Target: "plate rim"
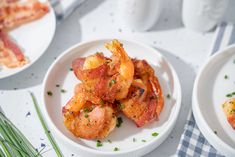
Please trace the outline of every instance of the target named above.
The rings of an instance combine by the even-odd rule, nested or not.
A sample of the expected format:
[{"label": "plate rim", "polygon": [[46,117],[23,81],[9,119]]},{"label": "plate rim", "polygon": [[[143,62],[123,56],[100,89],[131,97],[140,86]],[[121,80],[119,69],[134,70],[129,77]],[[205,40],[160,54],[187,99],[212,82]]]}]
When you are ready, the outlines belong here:
[{"label": "plate rim", "polygon": [[193,114],[195,118],[196,124],[197,124],[199,129],[203,135],[213,147],[214,147],[222,153],[227,156],[234,156],[235,152],[235,149],[233,148],[216,135],[213,131],[209,126],[200,110],[199,103],[197,97],[198,97],[197,90],[198,92],[199,81],[205,68],[210,65],[212,61],[224,54],[227,53],[228,53],[232,50],[234,50],[235,52],[235,44],[233,44],[223,49],[218,51],[207,60],[203,65],[199,71],[195,80],[193,88],[192,104],[192,108]]},{"label": "plate rim", "polygon": [[53,32],[52,36],[48,44],[44,49],[42,53],[40,53],[38,57],[36,57],[34,61],[29,63],[24,66],[20,67],[20,69],[12,73],[6,75],[2,77],[0,75],[0,80],[3,79],[7,78],[11,76],[13,76],[27,69],[33,65],[40,57],[41,59],[41,57],[47,50],[54,38],[56,29],[56,18],[54,9],[52,7],[50,3],[49,5],[51,14],[52,14],[54,22],[52,23],[54,23]]},{"label": "plate rim", "polygon": [[154,148],[149,150],[145,147],[151,147],[151,145],[157,143],[156,141],[160,141],[160,144],[158,144],[158,146],[168,137],[170,133],[173,129],[175,125],[179,115],[182,104],[181,105],[182,99],[182,90],[180,81],[178,75],[176,71],[172,65],[161,52],[146,44],[141,43],[133,40],[122,38],[117,38],[117,40],[131,43],[139,45],[154,52],[155,53],[159,54],[168,64],[170,68],[175,79],[174,80],[175,82],[178,86],[177,90],[176,88],[178,94],[178,98],[175,105],[176,107],[175,112],[172,119],[167,127],[163,129],[164,134],[160,134],[159,133],[158,138],[147,143],[132,149],[128,150],[121,150],[117,152],[105,151],[93,149],[90,148],[79,144],[73,141],[66,136],[59,130],[50,117],[48,112],[46,108],[45,94],[46,90],[46,84],[49,77],[51,71],[58,62],[65,56],[73,50],[83,45],[88,44],[94,43],[102,41],[110,41],[114,39],[112,38],[99,38],[97,39],[85,40],[74,45],[70,47],[61,53],[59,57],[52,63],[47,72],[44,78],[42,86],[42,95],[43,105],[41,106],[43,109],[43,113],[46,118],[47,122],[49,122],[50,126],[55,132],[59,138],[73,146],[87,152],[90,152],[97,155],[124,155],[128,153],[133,153],[133,152],[141,150],[146,149],[146,152],[149,152],[158,147],[154,147]]}]

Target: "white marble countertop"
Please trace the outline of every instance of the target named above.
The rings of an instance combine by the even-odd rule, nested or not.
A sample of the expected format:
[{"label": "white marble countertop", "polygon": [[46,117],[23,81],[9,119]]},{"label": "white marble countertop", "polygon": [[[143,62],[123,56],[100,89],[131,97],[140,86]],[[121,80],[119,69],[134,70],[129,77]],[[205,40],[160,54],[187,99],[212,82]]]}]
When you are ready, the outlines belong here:
[{"label": "white marble countertop", "polygon": [[[189,111],[191,107],[191,100],[192,88],[197,69],[206,60],[214,35],[214,31],[207,33],[195,33],[184,28],[181,21],[181,1],[179,0],[167,4],[157,24],[149,31],[140,33],[133,31],[121,26],[117,18],[116,9],[116,2],[108,0],[107,1],[99,0],[88,0],[83,4],[69,17],[58,24],[54,39],[47,51],[38,61],[29,68],[17,75],[0,80],[0,105],[3,109],[8,117],[16,124],[34,145],[35,147],[40,149],[42,143],[47,145],[45,150],[50,150],[43,154],[49,157],[56,155],[48,142],[40,124],[28,93],[29,90],[34,92],[41,104],[41,85],[45,74],[48,68],[58,55],[71,46],[81,41],[97,38],[118,38],[133,39],[154,47],[162,52],[173,65],[178,73],[182,86],[183,95],[181,111],[176,126],[168,138],[155,150],[147,155],[147,157],[159,156],[163,157],[173,155],[176,151],[181,134]],[[65,147],[58,141],[59,144],[65,156],[79,156],[79,154],[74,154],[73,150]]]}]

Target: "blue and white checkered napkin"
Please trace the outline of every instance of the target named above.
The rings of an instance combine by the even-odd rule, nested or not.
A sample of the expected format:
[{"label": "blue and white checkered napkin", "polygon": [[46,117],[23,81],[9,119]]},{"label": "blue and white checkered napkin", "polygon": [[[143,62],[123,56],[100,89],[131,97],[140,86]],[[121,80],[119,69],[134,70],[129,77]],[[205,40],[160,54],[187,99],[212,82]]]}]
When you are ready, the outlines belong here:
[{"label": "blue and white checkered napkin", "polygon": [[[221,154],[214,148],[208,142],[204,137],[197,126],[193,115],[191,110],[187,120],[187,123],[185,124],[184,131],[181,137],[180,142],[177,149],[176,155],[180,157],[225,157]],[[209,56],[213,54],[220,49],[221,49],[235,42],[235,26],[224,23],[222,23],[217,29],[215,35],[214,42],[213,42]]]},{"label": "blue and white checkered napkin", "polygon": [[224,157],[223,155],[219,154],[217,150],[211,146],[208,142],[204,137],[197,126],[193,115],[192,112],[191,112],[186,124],[184,128],[184,131],[181,137],[179,147],[178,145],[177,152],[177,156],[182,157]]}]

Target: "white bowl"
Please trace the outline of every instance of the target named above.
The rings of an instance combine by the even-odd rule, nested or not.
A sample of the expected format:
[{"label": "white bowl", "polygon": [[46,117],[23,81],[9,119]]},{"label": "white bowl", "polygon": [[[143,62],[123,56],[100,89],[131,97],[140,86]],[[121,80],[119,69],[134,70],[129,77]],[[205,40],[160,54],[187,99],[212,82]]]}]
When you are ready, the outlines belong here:
[{"label": "white bowl", "polygon": [[[153,123],[142,128],[137,128],[133,122],[123,117],[123,122],[122,127],[115,129],[106,139],[102,140],[104,146],[96,148],[96,141],[80,139],[72,135],[64,126],[61,111],[61,109],[72,96],[74,87],[79,82],[70,69],[72,61],[77,57],[83,57],[94,53],[98,51],[103,53],[108,56],[112,54],[103,47],[104,43],[112,41],[109,39],[101,39],[92,41],[80,43],[66,50],[50,67],[45,77],[43,85],[43,95],[45,116],[51,129],[55,131],[58,137],[81,156],[97,156],[95,157],[111,156],[120,157],[141,156],[151,151],[161,144],[168,136],[173,129],[179,113],[181,105],[181,89],[177,74],[173,68],[169,63],[159,52],[154,49],[139,43],[124,40],[120,40],[123,44],[125,49],[131,57],[136,57],[139,59],[146,59],[154,68],[162,86],[165,95],[172,94],[170,99],[165,98],[165,106],[160,116],[160,120]],[[61,88],[65,89],[67,93],[61,93],[60,88],[56,87],[56,84],[60,84]],[[151,135],[154,131],[160,133],[156,138]],[[48,96],[46,91],[52,91],[54,96]],[[114,147],[119,147],[120,151],[113,151]],[[106,142],[109,138],[113,143]],[[132,142],[134,137],[138,141]],[[146,139],[146,142],[141,141]]]},{"label": "white bowl", "polygon": [[[212,146],[224,155],[231,157],[235,157],[235,132],[232,128],[227,121],[226,117],[222,109],[222,103],[229,99],[225,95],[231,92],[234,92],[235,86],[234,82],[235,80],[235,64],[233,63],[235,58],[235,44],[219,52],[213,56],[208,61],[199,73],[197,77],[194,85],[193,94],[193,113],[198,126],[200,130],[204,136]],[[224,79],[225,75],[228,75],[228,79]],[[217,134],[214,133],[217,132]]]}]

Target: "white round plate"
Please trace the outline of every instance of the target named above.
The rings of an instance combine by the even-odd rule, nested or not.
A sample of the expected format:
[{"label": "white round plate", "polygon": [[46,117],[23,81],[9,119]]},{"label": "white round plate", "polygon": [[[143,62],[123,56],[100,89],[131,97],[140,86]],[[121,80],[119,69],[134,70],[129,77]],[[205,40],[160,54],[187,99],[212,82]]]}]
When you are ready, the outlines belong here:
[{"label": "white round plate", "polygon": [[[56,21],[54,11],[50,6],[50,12],[40,19],[23,25],[9,32],[10,35],[16,43],[22,50],[25,56],[29,61],[29,63],[21,67],[10,69],[11,68],[0,67],[0,79],[13,75],[29,67],[30,66],[45,52],[52,40],[55,32],[56,25]],[[45,2],[45,0],[40,1]]]},{"label": "white round plate", "polygon": [[[231,157],[235,157],[235,132],[232,128],[227,121],[226,117],[222,109],[222,103],[229,99],[226,95],[235,91],[235,44],[219,52],[210,59],[205,65],[199,73],[196,80],[194,85],[193,96],[193,113],[196,121],[199,128],[202,133],[212,146],[213,146],[220,152],[224,155]],[[225,75],[229,76],[226,80]]]},{"label": "white round plate", "polygon": [[[103,52],[107,57],[112,54],[104,48],[104,43],[111,41],[113,39],[102,39],[81,43],[76,45],[64,52],[52,65],[48,71],[44,80],[43,87],[43,98],[45,106],[44,107],[46,117],[51,127],[57,134],[60,139],[67,142],[69,147],[77,151],[80,156],[111,156],[128,157],[141,156],[153,150],[165,140],[173,128],[179,114],[181,103],[181,87],[176,72],[166,59],[156,50],[139,43],[124,40],[120,40],[123,44],[129,56],[138,58],[139,59],[145,59],[153,66],[160,81],[165,96],[168,94],[172,95],[170,99],[165,98],[165,106],[160,116],[160,120],[153,123],[142,128],[137,128],[133,122],[127,119],[122,115],[124,121],[121,127],[114,130],[106,139],[102,140],[104,146],[96,148],[96,141],[80,139],[74,136],[65,128],[61,111],[62,108],[73,95],[74,87],[79,81],[70,69],[73,60],[78,57],[84,57],[95,53],[96,52]],[[52,91],[53,96],[48,96],[46,91]],[[153,131],[160,134],[156,137],[152,136]],[[59,91],[64,88],[67,92],[63,94]],[[114,147],[119,147],[120,151],[113,151]],[[56,83],[60,85],[60,88],[56,87]],[[113,142],[109,144],[108,139]],[[136,142],[132,140],[136,138]],[[146,139],[146,143],[142,141]]]}]

